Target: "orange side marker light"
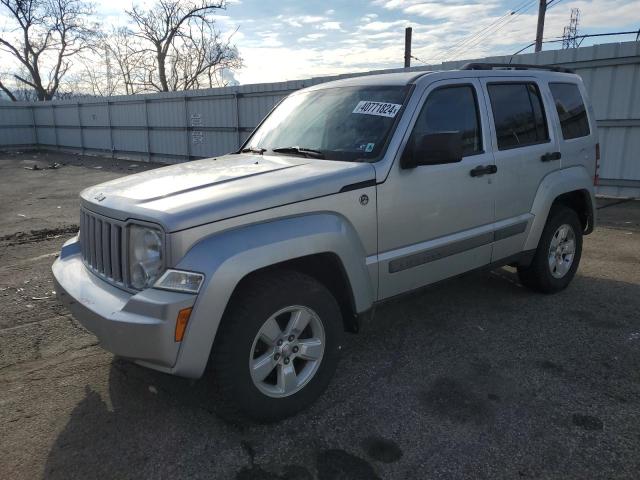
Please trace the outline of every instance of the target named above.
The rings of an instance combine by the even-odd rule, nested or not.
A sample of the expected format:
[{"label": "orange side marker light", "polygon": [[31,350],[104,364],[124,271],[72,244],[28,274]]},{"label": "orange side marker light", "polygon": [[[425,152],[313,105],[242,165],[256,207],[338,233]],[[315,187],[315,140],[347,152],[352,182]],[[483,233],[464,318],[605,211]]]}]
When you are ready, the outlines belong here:
[{"label": "orange side marker light", "polygon": [[180,343],[183,339],[192,310],[192,307],[191,307],[180,310],[177,317],[175,331],[175,341]]}]

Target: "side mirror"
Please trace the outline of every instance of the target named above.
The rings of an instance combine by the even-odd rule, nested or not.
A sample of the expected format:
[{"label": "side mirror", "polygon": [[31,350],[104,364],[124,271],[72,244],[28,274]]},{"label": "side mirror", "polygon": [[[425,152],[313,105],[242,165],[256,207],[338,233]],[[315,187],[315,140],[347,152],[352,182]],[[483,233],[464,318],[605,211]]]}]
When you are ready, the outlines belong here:
[{"label": "side mirror", "polygon": [[422,165],[428,165],[452,163],[458,162],[462,160],[462,134],[457,131],[455,132],[444,132],[412,136],[404,152],[401,163],[402,168],[407,169]]}]

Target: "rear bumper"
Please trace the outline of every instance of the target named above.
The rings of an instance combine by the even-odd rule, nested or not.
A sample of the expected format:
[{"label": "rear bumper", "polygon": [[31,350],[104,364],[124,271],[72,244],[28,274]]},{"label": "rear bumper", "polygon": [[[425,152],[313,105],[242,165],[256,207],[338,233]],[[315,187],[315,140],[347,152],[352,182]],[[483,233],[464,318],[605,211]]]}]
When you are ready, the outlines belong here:
[{"label": "rear bumper", "polygon": [[174,340],[176,318],[180,309],[192,307],[196,299],[195,295],[150,289],[134,294],[129,293],[111,285],[89,272],[82,262],[77,237],[64,244],[60,257],[54,263],[52,268],[57,296],[83,326],[97,336],[101,346],[116,355],[128,358],[138,363],[151,368],[169,373],[174,373],[173,368],[177,360],[181,344]]}]

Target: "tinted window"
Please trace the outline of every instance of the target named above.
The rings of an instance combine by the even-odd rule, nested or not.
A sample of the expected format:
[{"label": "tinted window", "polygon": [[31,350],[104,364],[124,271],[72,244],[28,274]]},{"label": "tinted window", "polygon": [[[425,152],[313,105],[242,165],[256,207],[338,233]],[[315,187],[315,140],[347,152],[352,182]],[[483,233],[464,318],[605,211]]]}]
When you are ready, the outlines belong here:
[{"label": "tinted window", "polygon": [[552,93],[560,121],[564,140],[586,136],[590,135],[590,130],[585,106],[581,95],[577,85],[565,83],[551,83],[549,86]]},{"label": "tinted window", "polygon": [[435,90],[428,97],[416,122],[412,135],[418,135],[447,132],[461,132],[463,139],[463,156],[479,153],[482,149],[478,110],[474,87],[466,86],[446,87]]},{"label": "tinted window", "polygon": [[489,84],[488,89],[492,107],[498,144],[500,150],[545,142],[549,140],[548,132],[542,103],[538,87],[532,83],[511,83],[507,84]]}]

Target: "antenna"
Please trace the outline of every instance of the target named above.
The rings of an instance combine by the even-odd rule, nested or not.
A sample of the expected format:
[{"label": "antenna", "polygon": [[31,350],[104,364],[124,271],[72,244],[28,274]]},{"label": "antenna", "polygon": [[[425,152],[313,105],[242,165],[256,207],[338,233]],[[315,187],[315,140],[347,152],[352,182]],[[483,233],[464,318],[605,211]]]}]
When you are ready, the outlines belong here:
[{"label": "antenna", "polygon": [[578,27],[580,16],[580,8],[572,8],[571,11],[570,21],[569,25],[564,27],[562,39],[562,49],[577,48],[580,44],[582,40],[578,41]]}]

